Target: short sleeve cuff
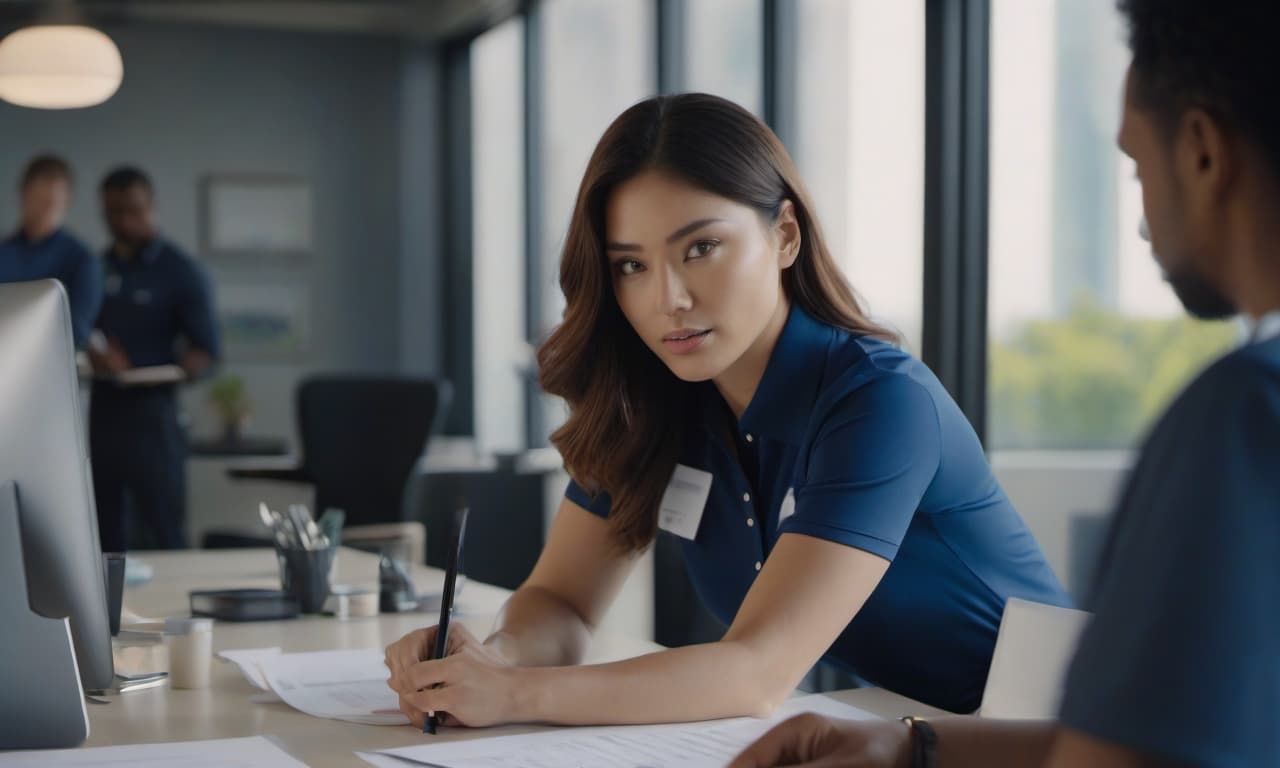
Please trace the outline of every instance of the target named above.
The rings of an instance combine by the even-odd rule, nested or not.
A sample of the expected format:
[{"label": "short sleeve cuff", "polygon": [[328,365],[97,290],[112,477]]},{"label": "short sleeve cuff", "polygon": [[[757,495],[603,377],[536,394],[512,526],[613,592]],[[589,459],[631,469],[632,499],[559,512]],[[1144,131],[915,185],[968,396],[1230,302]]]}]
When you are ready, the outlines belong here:
[{"label": "short sleeve cuff", "polygon": [[876,537],[833,526],[819,522],[791,517],[784,521],[779,528],[779,533],[796,533],[834,542],[868,552],[892,562],[898,553],[899,545]]},{"label": "short sleeve cuff", "polygon": [[602,491],[594,497],[574,481],[570,480],[564,495],[566,499],[595,515],[602,518],[608,518],[611,507],[611,499],[608,493]]}]

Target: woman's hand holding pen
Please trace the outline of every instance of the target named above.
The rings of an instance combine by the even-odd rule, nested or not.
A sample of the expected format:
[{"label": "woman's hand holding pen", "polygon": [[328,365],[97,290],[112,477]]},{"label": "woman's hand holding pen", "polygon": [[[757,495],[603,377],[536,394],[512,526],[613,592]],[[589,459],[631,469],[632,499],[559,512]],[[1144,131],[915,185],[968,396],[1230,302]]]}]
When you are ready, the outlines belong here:
[{"label": "woman's hand holding pen", "polygon": [[387,684],[399,694],[400,710],[419,728],[428,714],[435,712],[442,724],[480,727],[527,719],[516,693],[517,668],[496,647],[479,642],[464,626],[455,623],[450,631],[448,654],[444,659],[424,661],[434,644],[436,627],[414,631],[387,647],[385,662],[391,673]]}]

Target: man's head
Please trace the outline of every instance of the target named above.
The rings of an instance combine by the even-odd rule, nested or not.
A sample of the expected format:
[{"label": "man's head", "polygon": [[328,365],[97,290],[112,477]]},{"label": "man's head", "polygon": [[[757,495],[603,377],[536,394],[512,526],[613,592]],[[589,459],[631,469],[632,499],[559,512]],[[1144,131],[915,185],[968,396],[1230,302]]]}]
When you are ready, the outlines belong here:
[{"label": "man's head", "polygon": [[1226,317],[1242,309],[1240,286],[1245,263],[1258,257],[1259,230],[1280,217],[1280,51],[1273,36],[1280,25],[1280,4],[1268,0],[1119,0],[1120,11],[1127,17],[1133,58],[1125,90],[1124,116],[1118,139],[1121,149],[1135,160],[1154,254],[1187,311],[1199,317]]},{"label": "man's head", "polygon": [[28,236],[38,240],[48,236],[62,224],[70,203],[73,180],[73,175],[69,164],[63,158],[50,154],[42,154],[29,161],[22,174],[19,187],[21,212],[21,226]]},{"label": "man's head", "polygon": [[128,248],[139,248],[153,238],[155,231],[153,216],[154,188],[150,179],[142,170],[132,167],[121,167],[110,172],[101,182],[101,193],[104,219],[115,242]]}]

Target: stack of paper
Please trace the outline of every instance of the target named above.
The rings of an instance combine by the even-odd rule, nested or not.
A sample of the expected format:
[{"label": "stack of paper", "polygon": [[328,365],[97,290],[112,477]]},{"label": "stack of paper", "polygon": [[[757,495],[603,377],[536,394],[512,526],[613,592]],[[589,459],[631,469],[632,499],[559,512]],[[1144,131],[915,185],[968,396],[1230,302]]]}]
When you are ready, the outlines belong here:
[{"label": "stack of paper", "polygon": [[218,656],[237,664],[251,684],[273,693],[290,706],[312,716],[375,725],[407,725],[408,719],[398,710],[398,695],[387,686],[389,671],[384,663],[384,652],[379,649],[347,650],[284,654],[277,648],[222,651]]},{"label": "stack of paper", "polygon": [[266,691],[271,690],[261,669],[261,663],[266,660],[281,655],[282,651],[280,647],[226,650],[216,654],[219,658],[234,663],[245,677],[254,687]]},{"label": "stack of paper", "polygon": [[180,765],[188,768],[305,768],[304,764],[293,758],[267,739],[260,737],[204,741],[133,745],[66,750],[0,753],[0,767],[7,768],[118,768],[122,766],[156,765]]},{"label": "stack of paper", "polygon": [[577,728],[449,743],[440,743],[357,754],[367,762],[380,768],[405,768],[406,764],[449,768],[645,768],[653,765],[668,768],[721,768],[778,722],[805,711],[842,719],[875,720],[879,717],[824,696],[813,695],[787,701],[771,719],[740,718],[689,724]]}]

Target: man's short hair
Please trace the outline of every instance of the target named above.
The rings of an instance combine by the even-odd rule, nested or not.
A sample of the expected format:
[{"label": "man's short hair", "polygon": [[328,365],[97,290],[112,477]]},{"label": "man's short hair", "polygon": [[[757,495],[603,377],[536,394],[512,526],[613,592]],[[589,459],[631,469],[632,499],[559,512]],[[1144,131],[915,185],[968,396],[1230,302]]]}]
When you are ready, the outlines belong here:
[{"label": "man's short hair", "polygon": [[139,168],[131,166],[121,166],[110,171],[103,179],[100,186],[102,191],[127,189],[135,185],[142,185],[149,194],[154,194],[154,187],[149,176]]},{"label": "man's short hair", "polygon": [[35,181],[48,178],[64,180],[69,186],[73,184],[74,176],[70,164],[62,157],[49,153],[38,155],[30,160],[24,168],[21,178],[21,188],[25,188]]},{"label": "man's short hair", "polygon": [[1152,112],[1165,130],[1171,134],[1186,109],[1202,109],[1264,152],[1275,175],[1280,178],[1280,46],[1275,38],[1280,27],[1280,1],[1263,0],[1118,0],[1119,11],[1126,17],[1135,78],[1136,103]]}]

